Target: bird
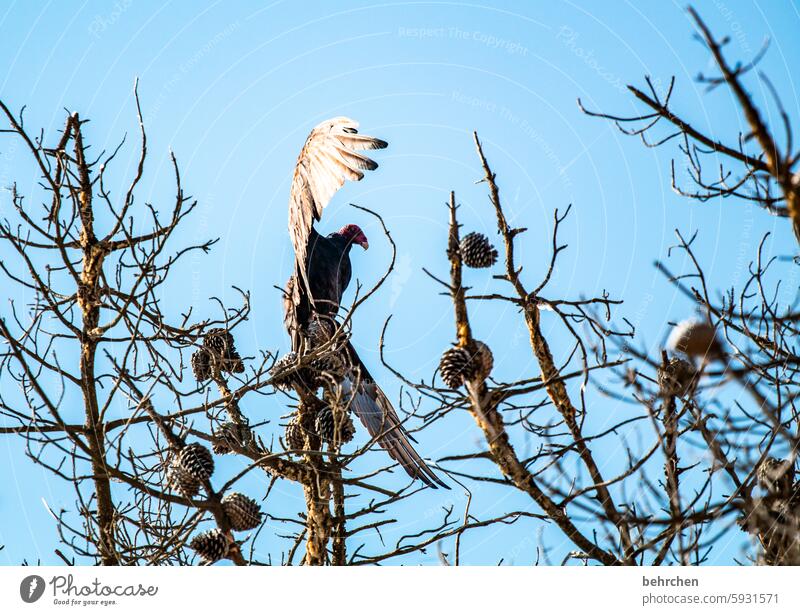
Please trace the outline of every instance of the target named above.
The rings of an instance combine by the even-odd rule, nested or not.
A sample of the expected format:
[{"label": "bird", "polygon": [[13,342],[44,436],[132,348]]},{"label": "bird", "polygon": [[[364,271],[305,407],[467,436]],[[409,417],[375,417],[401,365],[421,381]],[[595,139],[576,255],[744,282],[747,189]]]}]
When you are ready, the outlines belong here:
[{"label": "bird", "polygon": [[[328,327],[315,326],[317,332],[330,329],[352,276],[350,253],[354,245],[366,250],[370,247],[366,235],[357,224],[349,224],[326,236],[319,233],[313,225],[321,219],[324,209],[347,180],[360,181],[364,176],[364,171],[377,169],[377,163],[360,152],[387,148],[387,141],[358,133],[359,122],[346,117],[336,117],[319,123],[310,133],[300,153],[294,171],[290,192],[288,223],[289,233],[295,254],[294,271],[287,283],[284,294],[284,323],[291,339],[292,351],[300,355],[313,344],[311,326],[329,323]],[[391,403],[361,360],[348,339],[344,344],[345,367],[337,377],[340,391],[369,433],[405,471],[413,479],[418,479],[432,488],[449,488],[428,466],[411,445],[413,438],[404,427]]]}]

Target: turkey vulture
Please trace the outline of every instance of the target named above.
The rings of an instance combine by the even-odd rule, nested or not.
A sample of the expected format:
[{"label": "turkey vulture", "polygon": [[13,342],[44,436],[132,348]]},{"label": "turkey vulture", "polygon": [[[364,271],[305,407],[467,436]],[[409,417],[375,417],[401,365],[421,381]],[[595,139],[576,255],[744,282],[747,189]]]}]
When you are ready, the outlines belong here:
[{"label": "turkey vulture", "polygon": [[[312,130],[298,158],[291,187],[289,209],[289,231],[295,254],[295,270],[287,284],[284,297],[285,324],[292,341],[292,349],[300,355],[309,345],[309,328],[312,323],[331,322],[338,312],[341,299],[351,279],[350,249],[355,244],[368,249],[367,237],[357,225],[350,224],[327,236],[320,235],[313,227],[334,194],[347,180],[358,181],[364,177],[363,170],[375,170],[378,165],[358,150],[384,149],[388,145],[385,141],[357,133],[358,123],[346,117],[337,117],[321,123]],[[339,383],[340,390],[370,434],[408,474],[434,488],[438,485],[448,488],[430,469],[410,444],[410,439],[391,403],[372,377],[348,340],[344,347],[345,368]]]}]

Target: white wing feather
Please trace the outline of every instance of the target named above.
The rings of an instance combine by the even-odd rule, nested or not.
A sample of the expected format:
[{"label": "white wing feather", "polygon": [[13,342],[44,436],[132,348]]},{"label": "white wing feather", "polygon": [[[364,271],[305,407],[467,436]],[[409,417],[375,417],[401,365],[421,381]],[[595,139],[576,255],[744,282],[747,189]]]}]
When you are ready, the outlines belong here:
[{"label": "white wing feather", "polygon": [[307,250],[308,239],[315,221],[321,218],[323,210],[346,180],[359,181],[364,177],[363,171],[376,169],[378,164],[355,150],[383,149],[388,145],[385,141],[357,133],[358,122],[346,117],[337,117],[322,122],[313,129],[308,137],[297,161],[290,193],[289,212],[289,231],[295,252],[297,267],[305,283]]}]

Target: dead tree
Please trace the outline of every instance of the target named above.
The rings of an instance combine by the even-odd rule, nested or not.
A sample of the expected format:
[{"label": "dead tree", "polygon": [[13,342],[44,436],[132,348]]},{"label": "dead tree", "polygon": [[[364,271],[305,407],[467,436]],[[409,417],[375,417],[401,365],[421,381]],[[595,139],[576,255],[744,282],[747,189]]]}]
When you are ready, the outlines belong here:
[{"label": "dead tree", "polygon": [[[703,239],[696,235],[687,240],[678,232],[677,253],[688,262],[691,274],[675,276],[664,262],[656,265],[680,291],[693,300],[720,340],[717,355],[704,363],[701,389],[720,387],[734,380],[751,394],[752,407],[708,408],[693,400],[689,409],[714,460],[713,470],[726,476],[728,498],[717,506],[719,515],[736,509],[741,527],[756,537],[761,547],[758,560],[768,564],[798,564],[800,484],[795,480],[799,424],[794,401],[798,391],[798,356],[795,343],[797,284],[792,282],[798,265],[796,256],[769,253],[765,234],[752,258],[748,275],[741,288],[711,288],[692,246]],[[771,127],[745,85],[767,51],[767,43],[750,62],[731,62],[724,53],[728,38],[717,38],[693,8],[688,9],[697,27],[697,38],[709,52],[719,72],[715,75],[698,74],[697,80],[710,91],[722,86],[730,90],[749,132],[731,135],[729,140],[713,137],[694,127],[674,109],[675,78],[664,97],[660,97],[646,77],[647,91],[629,85],[630,93],[648,109],[642,115],[626,117],[584,110],[588,114],[613,121],[624,134],[638,136],[647,147],[660,147],[677,140],[690,186],[680,185],[672,162],[672,188],[681,195],[704,202],[728,200],[754,204],[771,215],[788,218],[796,237],[800,242],[800,184],[796,170],[800,152],[795,150],[792,121],[770,79],[761,72],[758,76],[773,99],[780,125]],[[782,285],[789,283],[790,299],[781,301]],[[641,355],[651,366],[655,361]]]},{"label": "dead tree", "polygon": [[[668,256],[689,265],[691,273],[677,276],[664,261],[657,265],[668,281],[697,305],[702,318],[677,324],[665,349],[642,349],[620,299],[604,294],[594,297],[558,297],[550,293],[565,246],[558,237],[571,208],[554,211],[550,260],[544,267],[518,261],[518,247],[527,235],[505,215],[500,183],[476,134],[474,138],[479,175],[487,191],[486,215],[496,222],[498,250],[489,238],[462,230],[455,193],[442,211],[450,219],[439,271],[426,272],[443,288],[453,320],[453,343],[429,379],[414,381],[385,363],[406,387],[400,404],[405,424],[413,433],[469,419],[470,431],[454,443],[459,451],[437,460],[453,490],[399,538],[383,539],[387,532],[411,521],[393,513],[425,489],[414,482],[400,488],[375,440],[354,439],[348,399],[335,385],[356,311],[392,272],[393,259],[371,290],[359,287],[352,304],[309,353],[281,357],[272,349],[241,357],[234,344],[238,326],[252,314],[247,292],[237,308],[213,300],[216,318],[196,318],[190,305],[176,318],[158,299],[173,267],[191,250],[209,251],[214,241],[180,247],[179,227],[195,205],[184,193],[174,157],[176,192],[168,219],[134,197],[143,173],[148,141],[142,125],[140,162],[125,194],[112,195],[104,180],[119,149],[90,160],[84,143],[85,121],[73,113],[53,146],[27,132],[22,116],[1,105],[10,136],[22,140],[32,158],[43,194],[25,199],[12,188],[15,221],[2,221],[0,239],[8,249],[0,268],[16,291],[0,324],[1,433],[24,439],[29,457],[76,489],[74,510],[53,512],[62,543],[56,552],[67,562],[117,564],[205,562],[362,565],[406,562],[435,548],[442,564],[464,564],[466,541],[488,527],[518,544],[499,561],[617,565],[697,565],[713,561],[722,537],[753,537],[742,562],[800,564],[800,484],[797,479],[798,414],[797,292],[783,300],[781,281],[795,279],[796,257],[771,254],[764,237],[741,288],[711,288],[695,249],[702,236],[678,237]],[[700,37],[716,61],[721,75],[699,79],[710,88],[730,87],[751,130],[726,142],[695,129],[673,109],[675,80],[662,98],[647,78],[647,90],[629,88],[647,111],[632,118],[583,110],[609,120],[651,148],[678,142],[693,187],[679,185],[673,162],[673,187],[688,198],[744,200],[791,221],[796,235],[800,219],[791,123],[778,98],[783,138],[765,120],[743,85],[762,55],[747,64],[729,64],[723,46],[693,11]],[[510,305],[520,322],[535,371],[500,373],[493,360],[510,336],[487,339],[469,319],[477,304]],[[279,480],[303,491],[303,508],[284,518],[273,512],[270,499]],[[254,472],[268,476],[266,492],[235,492],[234,487]],[[489,289],[477,294],[465,285],[465,267],[484,271]],[[221,454],[242,459],[241,470],[222,478],[214,463]],[[259,541],[280,543],[280,559],[256,557]],[[353,474],[353,461],[367,454],[374,462],[366,475]],[[724,395],[734,386],[746,391],[751,403],[729,402]],[[145,214],[152,228],[138,230]],[[544,526],[551,538],[535,538]],[[41,200],[41,214],[28,203]],[[713,160],[714,176],[703,170]]]},{"label": "dead tree", "polygon": [[[468,485],[490,484],[528,496],[535,511],[555,527],[574,547],[566,552],[544,542],[530,550],[531,561],[573,560],[610,565],[697,565],[713,561],[713,549],[727,533],[744,529],[759,537],[763,553],[751,557],[770,564],[794,562],[798,552],[797,521],[798,483],[795,479],[796,417],[791,379],[796,361],[776,362],[774,352],[766,358],[764,328],[776,302],[763,292],[755,293],[764,268],[759,265],[739,298],[743,303],[757,297],[762,311],[743,314],[734,304],[714,305],[698,264],[696,289],[675,278],[670,279],[705,308],[714,324],[677,325],[678,342],[654,358],[637,348],[634,328],[622,317],[622,327],[613,324],[622,302],[606,295],[590,298],[548,297],[547,290],[566,245],[560,243],[559,231],[570,210],[554,213],[551,259],[538,280],[529,283],[514,250],[527,229],[513,226],[505,215],[498,181],[475,134],[477,153],[501,243],[500,256],[488,238],[476,233],[462,234],[455,193],[449,201],[449,235],[444,250],[449,266],[449,278],[428,272],[451,299],[454,312],[454,344],[444,351],[437,372],[430,381],[405,381],[435,408],[422,416],[428,421],[453,420],[459,412],[469,411],[482,438],[477,450],[463,437],[464,451],[439,460],[450,476]],[[470,322],[470,305],[479,302],[502,302],[514,306],[527,331],[529,349],[539,368],[536,374],[513,374],[511,381],[494,372],[492,351],[503,352],[515,324],[505,319],[497,340],[479,339]],[[747,388],[755,402],[754,407],[721,408],[716,399],[715,391],[733,381]],[[476,295],[463,282],[464,267],[483,269],[495,266],[491,289]],[[553,346],[542,326],[543,318],[553,318],[573,341],[568,347]],[[680,236],[679,250],[696,264],[691,243]],[[610,401],[626,403],[631,412],[611,414]],[[786,332],[780,347],[786,353],[791,342]],[[469,499],[472,507],[480,504],[476,490]]]},{"label": "dead tree", "polygon": [[[124,193],[115,195],[110,188],[115,159],[125,144],[92,158],[87,141],[87,120],[70,113],[57,140],[28,131],[23,115],[0,103],[5,123],[2,135],[22,141],[39,178],[38,191],[26,197],[11,187],[12,215],[0,228],[9,310],[0,315],[1,434],[22,439],[28,457],[75,490],[74,508],[52,510],[60,542],[52,550],[63,562],[117,565],[231,561],[236,564],[367,564],[413,556],[469,529],[514,521],[511,517],[460,520],[449,503],[424,519],[416,531],[382,547],[382,532],[405,520],[389,514],[398,503],[420,496],[421,484],[398,484],[394,467],[372,438],[355,440],[348,400],[335,385],[354,314],[392,272],[393,259],[372,289],[358,288],[354,300],[323,343],[301,356],[278,357],[276,350],[259,350],[255,356],[240,356],[235,343],[238,328],[251,314],[249,294],[240,290],[241,304],[232,308],[213,298],[206,305],[164,306],[161,291],[168,287],[179,264],[193,251],[210,252],[216,240],[186,244],[180,230],[197,203],[185,194],[176,158],[172,156],[176,189],[167,217],[159,206],[137,200],[137,189],[146,171],[147,137],[135,89],[140,138],[138,163]],[[287,518],[273,511],[269,499],[277,480],[295,484],[304,495],[305,505]],[[241,493],[235,488],[254,472],[267,476],[266,491]],[[222,454],[240,458],[240,470],[224,477],[218,466]],[[366,476],[354,475],[349,465],[364,454],[375,460]],[[406,411],[402,423],[413,433],[420,430],[413,407]],[[259,559],[259,544],[276,544],[278,553]],[[275,323],[277,348],[283,335],[281,322]],[[216,313],[216,317],[195,317],[197,311]]]},{"label": "dead tree", "polygon": [[[490,289],[475,295],[462,282],[462,269],[493,267],[499,256],[489,239],[473,232],[462,236],[455,194],[451,194],[446,252],[450,277],[429,273],[444,289],[454,307],[454,345],[443,353],[437,374],[430,381],[406,383],[437,404],[427,420],[445,420],[466,409],[483,437],[480,445],[440,460],[453,476],[475,484],[488,483],[525,494],[573,547],[563,558],[608,565],[663,564],[695,565],[715,561],[715,547],[743,530],[756,540],[741,561],[769,564],[797,564],[800,551],[800,482],[796,478],[799,420],[795,405],[798,377],[796,288],[791,288],[789,301],[780,299],[781,280],[795,279],[796,258],[769,254],[764,236],[742,288],[711,289],[694,248],[700,238],[681,235],[669,256],[687,261],[691,273],[675,276],[663,261],[656,264],[670,282],[695,302],[703,317],[675,324],[666,347],[653,356],[640,346],[619,302],[605,295],[592,298],[556,298],[546,295],[564,246],[557,236],[569,210],[554,214],[551,262],[535,279],[536,269],[518,262],[516,248],[527,229],[513,226],[505,215],[499,185],[476,134],[475,143],[489,202],[487,213],[496,219],[501,254]],[[675,81],[662,100],[648,77],[648,94],[631,85],[630,92],[650,109],[632,118],[580,109],[615,122],[622,132],[640,137],[647,147],[657,147],[678,139],[694,189],[678,186],[673,162],[673,187],[682,195],[703,201],[727,198],[750,201],[772,214],[789,218],[796,230],[798,186],[790,120],[775,94],[785,136],[780,147],[741,82],[758,61],[730,66],[723,55],[724,40],[717,41],[693,10],[701,39],[719,65],[720,77],[698,77],[710,87],[730,86],[752,131],[728,145],[695,129],[671,108]],[[524,324],[538,374],[494,374],[491,350],[502,353],[515,324],[504,321],[498,340],[479,339],[470,324],[470,306],[478,302],[501,302],[513,306]],[[554,319],[573,343],[554,346],[542,328],[542,318]],[[744,388],[752,404],[721,399],[733,387]],[[709,180],[702,166],[711,159],[720,173]],[[611,415],[610,401],[630,407],[630,413]],[[537,556],[557,553],[553,545],[541,544]],[[665,136],[656,134],[662,123],[672,127]],[[617,450],[616,459],[608,459],[608,450]]]}]

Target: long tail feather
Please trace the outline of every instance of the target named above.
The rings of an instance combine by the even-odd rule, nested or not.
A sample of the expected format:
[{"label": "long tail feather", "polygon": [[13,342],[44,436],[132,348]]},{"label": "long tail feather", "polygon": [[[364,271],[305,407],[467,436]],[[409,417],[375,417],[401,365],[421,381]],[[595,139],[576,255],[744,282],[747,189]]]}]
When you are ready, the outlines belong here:
[{"label": "long tail feather", "polygon": [[[447,485],[441,481],[414,449],[409,440],[413,440],[404,427],[390,401],[380,388],[374,381],[352,346],[348,343],[347,351],[350,356],[352,365],[360,372],[357,378],[346,377],[342,383],[343,393],[352,399],[351,407],[368,431],[395,461],[399,463],[411,478],[420,480],[433,488],[441,487],[449,489]],[[351,390],[357,385],[357,391]]]}]

